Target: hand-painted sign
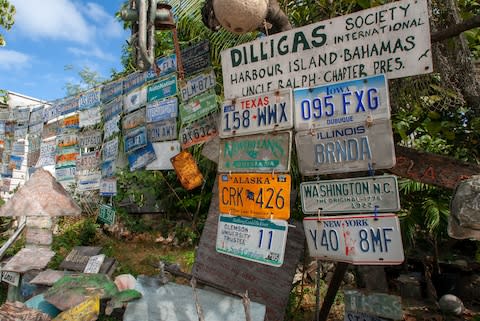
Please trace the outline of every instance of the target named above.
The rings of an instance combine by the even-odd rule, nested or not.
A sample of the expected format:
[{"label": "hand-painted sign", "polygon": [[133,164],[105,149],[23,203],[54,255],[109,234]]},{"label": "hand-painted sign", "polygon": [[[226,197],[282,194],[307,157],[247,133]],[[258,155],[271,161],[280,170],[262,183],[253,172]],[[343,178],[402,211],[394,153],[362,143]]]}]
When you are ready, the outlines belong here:
[{"label": "hand-painted sign", "polygon": [[177,137],[177,125],[176,118],[169,118],[169,119],[147,124],[147,137],[149,142],[157,142],[176,139]]},{"label": "hand-painted sign", "polygon": [[314,88],[294,89],[295,111],[295,130],[304,130],[312,128],[326,128],[347,123],[364,123],[369,119],[373,120],[382,119],[390,119],[390,110],[388,88],[384,74],[361,79],[325,85]]},{"label": "hand-painted sign", "polygon": [[289,129],[293,127],[293,101],[291,89],[284,89],[284,90],[267,93],[266,94],[234,99],[236,100],[226,100],[223,105],[221,111],[221,116],[220,137],[225,138],[235,136],[244,135]]},{"label": "hand-painted sign", "polygon": [[89,90],[81,94],[78,100],[78,109],[80,110],[84,110],[96,107],[101,104],[100,95],[101,97],[101,89],[102,88],[98,87]]},{"label": "hand-painted sign", "polygon": [[136,128],[137,127],[145,124],[145,108],[142,108],[132,113],[128,114],[123,117],[122,124],[122,129],[125,131]]},{"label": "hand-painted sign", "polygon": [[287,221],[281,220],[267,220],[252,218],[247,218],[221,214],[219,217],[218,229],[216,243],[216,251],[221,253],[264,264],[278,267],[283,264],[286,242],[288,231],[288,225]]},{"label": "hand-painted sign", "polygon": [[292,134],[290,130],[286,132],[280,132],[273,134],[261,134],[235,137],[220,140],[220,148],[218,166],[218,172],[274,172],[288,172],[290,168],[291,151],[292,143]]},{"label": "hand-painted sign", "polygon": [[61,313],[55,317],[55,321],[64,321],[93,320],[97,320],[98,316],[100,312],[100,297],[101,296],[98,295],[89,297],[81,303]]},{"label": "hand-painted sign", "polygon": [[104,121],[106,121],[110,120],[115,116],[120,115],[123,110],[123,100],[122,96],[119,96],[107,104],[103,106],[103,117]]},{"label": "hand-painted sign", "polygon": [[100,192],[99,192],[101,196],[113,196],[117,194],[117,190],[116,185],[117,181],[115,177],[110,177],[112,178],[102,178],[101,182],[100,183]]},{"label": "hand-painted sign", "polygon": [[150,102],[156,100],[165,98],[176,95],[177,91],[177,78],[175,74],[171,75],[171,76],[161,79],[154,83],[148,86],[147,93],[147,101]]},{"label": "hand-painted sign", "polygon": [[126,153],[129,153],[141,148],[147,145],[147,135],[146,128],[145,126],[141,126],[137,128],[136,128],[125,133],[124,138],[124,149]]},{"label": "hand-painted sign", "polygon": [[185,74],[189,75],[193,74],[210,66],[211,62],[210,61],[209,40],[204,40],[194,45],[184,49],[181,52],[182,61]]},{"label": "hand-painted sign", "polygon": [[306,238],[310,256],[319,259],[345,262],[353,264],[363,264],[394,265],[401,264],[404,259],[404,255],[400,227],[398,217],[392,213],[387,214],[369,215],[351,215],[310,217],[304,218],[304,225]]},{"label": "hand-painted sign", "polygon": [[158,100],[147,103],[146,112],[146,122],[149,123],[167,119],[177,117],[178,113],[178,101],[176,97],[173,97],[168,99],[162,100]]},{"label": "hand-painted sign", "polygon": [[180,145],[178,141],[167,141],[165,142],[160,142],[152,143],[156,155],[156,159],[150,163],[146,166],[146,170],[172,170],[174,169],[170,160],[171,158],[180,153],[181,149],[180,150]]},{"label": "hand-painted sign", "polygon": [[162,77],[174,72],[177,70],[177,65],[176,56],[175,54],[171,54],[171,55],[163,57],[161,57],[156,60],[156,64],[155,68],[152,67],[146,74],[146,80],[148,81],[152,80],[156,78]]},{"label": "hand-painted sign", "polygon": [[150,163],[156,158],[155,152],[153,148],[151,143],[148,143],[147,145],[139,149],[134,150],[133,152],[128,155],[128,158],[130,171],[134,171],[138,169],[143,168]]},{"label": "hand-painted sign", "polygon": [[290,201],[291,179],[290,175],[286,174],[282,174],[236,173],[229,174],[220,174],[219,183],[219,190],[220,200],[219,207],[221,213],[243,216],[262,218],[288,219],[290,216]]},{"label": "hand-painted sign", "polygon": [[79,127],[84,128],[82,127],[93,126],[101,122],[101,108],[102,107],[98,106],[97,107],[93,107],[89,109],[80,111],[79,114]]},{"label": "hand-painted sign", "polygon": [[221,55],[225,98],[249,96],[287,87],[313,87],[325,83],[336,82],[378,74],[386,74],[389,79],[433,72],[432,53],[430,43],[429,11],[425,0],[414,1],[403,0],[323,21],[258,39],[223,51]]},{"label": "hand-painted sign", "polygon": [[125,113],[129,113],[134,111],[145,105],[147,101],[147,91],[146,87],[141,87],[131,92],[123,97],[123,108]]},{"label": "hand-painted sign", "polygon": [[115,210],[112,206],[104,204],[101,204],[99,208],[99,213],[98,220],[106,224],[110,225],[114,224],[115,220]]},{"label": "hand-painted sign", "polygon": [[199,119],[218,109],[215,92],[212,90],[193,98],[186,103],[180,105],[180,113],[182,124],[185,124]]},{"label": "hand-painted sign", "polygon": [[390,120],[377,120],[370,126],[363,124],[356,124],[337,126],[331,128],[308,131],[296,132],[295,141],[300,171],[304,176],[346,172],[365,171],[370,168],[377,169],[392,168],[395,164],[395,154],[393,136]]},{"label": "hand-painted sign", "polygon": [[188,190],[191,190],[202,185],[204,180],[203,176],[200,171],[195,160],[191,154],[188,151],[184,150],[179,153],[171,158],[171,162],[173,166],[179,180],[183,187]]},{"label": "hand-painted sign", "polygon": [[117,97],[121,96],[123,92],[123,81],[121,80],[116,80],[118,81],[113,81],[106,84],[102,87],[101,92],[101,101],[102,103],[106,103],[112,100]]},{"label": "hand-painted sign", "polygon": [[185,102],[193,97],[205,92],[210,89],[215,87],[216,79],[215,73],[212,69],[211,71],[201,73],[185,81],[180,81],[180,90],[182,101]]},{"label": "hand-painted sign", "polygon": [[218,117],[218,113],[214,113],[202,118],[182,126],[180,130],[180,135],[182,148],[185,149],[194,145],[204,142],[208,141],[217,136],[218,136],[217,123]]},{"label": "hand-painted sign", "polygon": [[123,94],[127,94],[131,91],[141,86],[145,83],[146,79],[146,74],[142,72],[135,72],[128,75],[128,76],[123,79]]},{"label": "hand-painted sign", "polygon": [[98,147],[101,145],[102,141],[102,131],[100,130],[89,130],[91,131],[82,132],[78,138],[78,144],[80,148],[87,148]]},{"label": "hand-painted sign", "polygon": [[102,159],[103,161],[114,160],[116,159],[118,152],[118,136],[113,139],[108,141],[103,144],[102,155]]},{"label": "hand-painted sign", "polygon": [[400,210],[400,200],[398,190],[397,178],[392,175],[376,176],[356,178],[302,182],[300,186],[302,208],[303,214],[318,214],[319,209],[321,213],[357,213],[374,212],[375,208],[379,212],[390,212]]}]

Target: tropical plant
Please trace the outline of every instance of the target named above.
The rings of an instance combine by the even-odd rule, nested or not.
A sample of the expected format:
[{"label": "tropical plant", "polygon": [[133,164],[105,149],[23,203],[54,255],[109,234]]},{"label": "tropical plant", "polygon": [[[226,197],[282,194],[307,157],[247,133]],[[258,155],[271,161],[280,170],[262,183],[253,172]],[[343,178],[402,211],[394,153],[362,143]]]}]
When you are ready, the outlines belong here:
[{"label": "tropical plant", "polygon": [[[14,16],[16,11],[14,6],[7,0],[0,0],[0,27],[2,27],[6,30],[10,30],[14,23]],[[0,47],[5,45],[6,43],[4,38],[2,34],[0,34]]]}]

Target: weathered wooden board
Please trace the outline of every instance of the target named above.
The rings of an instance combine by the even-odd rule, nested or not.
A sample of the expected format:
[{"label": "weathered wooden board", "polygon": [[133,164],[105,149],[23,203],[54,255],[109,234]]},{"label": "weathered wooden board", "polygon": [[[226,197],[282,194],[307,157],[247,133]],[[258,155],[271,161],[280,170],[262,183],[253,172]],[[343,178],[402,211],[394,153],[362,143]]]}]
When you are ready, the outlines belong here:
[{"label": "weathered wooden board", "polygon": [[18,252],[15,256],[11,258],[9,262],[4,266],[2,270],[7,271],[11,271],[21,273],[31,270],[40,270],[45,268],[55,253],[48,249],[40,247],[33,247],[31,248],[24,248]]},{"label": "weathered wooden board", "polygon": [[295,223],[296,227],[289,227],[284,262],[281,267],[274,267],[248,261],[216,252],[215,248],[219,211],[218,181],[213,188],[214,193],[211,202],[208,217],[201,238],[192,272],[195,277],[220,285],[239,292],[244,292],[248,290],[248,294],[251,300],[266,305],[267,309],[266,320],[283,320],[285,311],[292,285],[292,281],[296,268],[299,259],[304,247],[304,232],[301,222]]},{"label": "weathered wooden board", "polygon": [[60,268],[82,272],[84,269],[90,257],[99,254],[102,248],[101,247],[77,246],[75,246],[60,265]]},{"label": "weathered wooden board", "polygon": [[53,235],[51,230],[50,229],[38,228],[34,228],[30,227],[26,229],[26,244],[30,244],[42,246],[51,246],[53,239]]}]

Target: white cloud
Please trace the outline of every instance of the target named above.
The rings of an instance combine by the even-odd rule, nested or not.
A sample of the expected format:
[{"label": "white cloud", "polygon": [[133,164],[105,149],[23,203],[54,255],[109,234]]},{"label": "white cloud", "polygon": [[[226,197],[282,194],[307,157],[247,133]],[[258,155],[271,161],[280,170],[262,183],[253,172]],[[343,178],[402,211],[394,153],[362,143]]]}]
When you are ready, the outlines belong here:
[{"label": "white cloud", "polygon": [[86,16],[87,16],[96,23],[97,32],[98,32],[100,36],[104,36],[113,38],[117,38],[122,37],[125,31],[124,31],[120,22],[116,20],[113,15],[106,12],[103,7],[95,3],[89,2],[83,9]]},{"label": "white cloud", "polygon": [[28,65],[31,57],[23,53],[17,51],[4,49],[0,49],[0,69],[7,70],[13,70],[20,69]]},{"label": "white cloud", "polygon": [[67,50],[76,56],[83,56],[91,58],[97,58],[102,60],[114,62],[118,59],[112,55],[112,54],[104,52],[99,48],[98,47],[85,49],[73,47],[69,47]]},{"label": "white cloud", "polygon": [[86,43],[90,41],[93,36],[94,29],[89,27],[87,22],[78,9],[70,0],[44,0],[40,1],[22,0],[11,0],[11,2],[16,8],[15,23],[14,27],[33,38],[46,38],[68,40],[73,42]]}]

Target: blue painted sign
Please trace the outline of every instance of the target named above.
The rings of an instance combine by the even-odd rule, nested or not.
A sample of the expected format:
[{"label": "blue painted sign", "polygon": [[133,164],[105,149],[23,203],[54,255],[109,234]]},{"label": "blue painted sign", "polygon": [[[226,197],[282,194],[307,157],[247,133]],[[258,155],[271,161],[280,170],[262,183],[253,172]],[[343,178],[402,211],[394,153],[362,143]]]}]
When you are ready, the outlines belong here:
[{"label": "blue painted sign", "polygon": [[120,114],[123,110],[123,96],[122,98],[121,96],[116,98],[107,104],[103,106],[103,117],[104,121],[106,121],[110,120],[115,116],[120,115]]},{"label": "blue painted sign", "polygon": [[146,128],[145,126],[141,126],[129,131],[125,133],[124,138],[124,148],[126,153],[129,153],[134,151],[143,147],[147,144],[147,133]]},{"label": "blue painted sign", "polygon": [[148,143],[147,145],[142,148],[136,150],[132,153],[128,155],[128,159],[130,168],[130,172],[138,169],[143,168],[156,159],[155,151],[154,150],[151,143]]},{"label": "blue painted sign", "polygon": [[177,63],[176,56],[175,54],[171,54],[171,55],[163,57],[158,58],[156,61],[156,67],[154,70],[153,66],[146,74],[146,80],[148,81],[152,80],[156,78],[162,77],[174,72],[177,70]]},{"label": "blue painted sign", "polygon": [[101,92],[101,102],[104,103],[108,102],[121,95],[122,95],[123,91],[123,81],[121,80],[116,80],[118,81],[113,81],[106,84],[102,87]]},{"label": "blue painted sign", "polygon": [[146,112],[146,123],[156,122],[167,119],[177,117],[178,113],[178,101],[176,97],[172,97],[172,98],[164,100],[157,100],[147,103]]},{"label": "blue painted sign", "polygon": [[141,86],[145,83],[146,79],[146,74],[142,72],[134,72],[123,79],[123,94],[127,94],[134,89],[135,89]]},{"label": "blue painted sign", "polygon": [[101,88],[95,88],[87,91],[81,94],[78,100],[78,109],[80,110],[84,110],[92,108],[98,106],[101,102],[100,98],[101,92]]},{"label": "blue painted sign", "polygon": [[176,95],[177,91],[177,77],[175,74],[165,78],[161,79],[153,84],[149,85],[147,91],[147,101],[149,102],[160,99]]}]

